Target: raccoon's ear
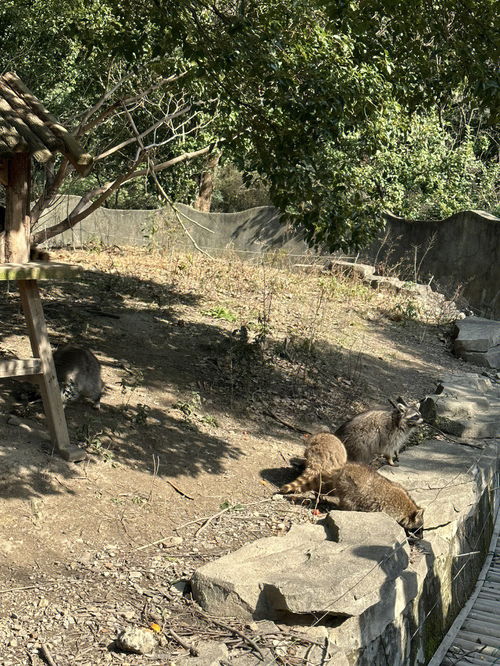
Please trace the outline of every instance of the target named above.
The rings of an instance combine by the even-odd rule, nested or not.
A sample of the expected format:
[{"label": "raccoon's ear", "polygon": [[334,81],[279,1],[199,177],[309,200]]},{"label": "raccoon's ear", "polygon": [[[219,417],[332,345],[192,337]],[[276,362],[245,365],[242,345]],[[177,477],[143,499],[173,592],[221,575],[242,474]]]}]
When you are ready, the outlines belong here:
[{"label": "raccoon's ear", "polygon": [[402,397],[398,397],[397,399],[397,403],[403,405],[404,407],[408,407],[409,406],[407,402]]},{"label": "raccoon's ear", "polygon": [[414,515],[414,520],[417,521],[421,521],[423,524],[423,520],[424,508],[418,508]]}]

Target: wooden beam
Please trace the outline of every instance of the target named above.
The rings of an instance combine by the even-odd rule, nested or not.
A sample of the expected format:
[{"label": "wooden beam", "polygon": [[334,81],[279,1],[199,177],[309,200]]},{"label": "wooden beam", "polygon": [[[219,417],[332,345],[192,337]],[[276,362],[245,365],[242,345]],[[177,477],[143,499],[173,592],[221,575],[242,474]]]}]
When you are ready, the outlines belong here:
[{"label": "wooden beam", "polygon": [[35,280],[19,280],[18,285],[32,350],[35,357],[40,359],[42,374],[39,381],[39,385],[52,441],[59,454],[65,459],[72,462],[79,461],[85,458],[86,454],[84,450],[70,443],[65,416],[51,349],[37,283]]},{"label": "wooden beam", "polygon": [[29,376],[40,375],[42,371],[42,366],[39,358],[32,358],[28,359],[0,359],[0,378],[15,377],[25,377]]},{"label": "wooden beam", "polygon": [[30,188],[30,178],[31,156],[27,153],[21,153],[9,159],[8,172],[8,183],[6,191],[5,243],[5,262],[23,263],[29,261],[29,243],[30,229],[28,212]]},{"label": "wooden beam", "polygon": [[12,263],[0,264],[0,281],[15,280],[27,280],[31,279],[42,280],[49,280],[53,279],[62,280],[68,280],[77,278],[81,276],[83,272],[83,268],[79,266],[57,262],[30,262],[23,264],[14,264]]}]

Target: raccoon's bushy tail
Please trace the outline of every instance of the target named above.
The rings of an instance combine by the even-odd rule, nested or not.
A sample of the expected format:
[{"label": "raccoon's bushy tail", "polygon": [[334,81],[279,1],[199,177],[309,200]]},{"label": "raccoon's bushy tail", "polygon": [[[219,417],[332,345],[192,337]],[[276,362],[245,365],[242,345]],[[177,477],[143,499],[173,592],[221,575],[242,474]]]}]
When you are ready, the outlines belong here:
[{"label": "raccoon's bushy tail", "polygon": [[280,488],[280,493],[284,494],[297,491],[298,492],[303,492],[309,490],[319,490],[321,483],[321,475],[315,471],[306,469],[295,481],[284,485]]}]

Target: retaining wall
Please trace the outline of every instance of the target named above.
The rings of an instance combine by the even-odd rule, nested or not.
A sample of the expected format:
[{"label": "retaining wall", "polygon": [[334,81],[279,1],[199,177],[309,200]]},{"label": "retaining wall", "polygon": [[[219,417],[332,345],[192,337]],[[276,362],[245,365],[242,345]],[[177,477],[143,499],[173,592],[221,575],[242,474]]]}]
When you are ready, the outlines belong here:
[{"label": "retaining wall", "polygon": [[449,296],[461,287],[463,296],[476,313],[492,319],[500,318],[500,219],[481,211],[464,211],[441,221],[411,221],[387,214],[386,233],[363,254],[370,260],[390,267],[403,262],[407,278],[413,280],[416,264],[419,282],[433,278],[441,290]]},{"label": "retaining wall", "polygon": [[[433,278],[432,286],[452,297],[457,289],[476,313],[487,318],[500,318],[500,219],[481,211],[470,211],[456,214],[443,221],[409,221],[388,214],[385,233],[362,254],[371,262],[386,266],[399,265],[398,277],[421,282]],[[274,207],[259,207],[236,213],[203,213],[183,204],[176,204],[178,216],[168,209],[148,210],[124,210],[100,208],[70,230],[50,241],[48,246],[62,243],[79,247],[94,242],[106,245],[132,245],[165,248],[193,249],[193,243],[185,232],[183,225],[198,247],[215,254],[232,249],[248,259],[258,258],[266,253],[278,251],[291,257],[318,257],[318,253],[309,249],[300,234],[288,224],[282,222],[280,212]],[[42,226],[49,226],[65,218],[78,201],[79,197],[65,196],[42,218]]]},{"label": "retaining wall", "polygon": [[[232,249],[250,258],[270,252],[280,251],[288,255],[314,255],[298,233],[289,225],[282,222],[280,210],[270,206],[258,207],[235,213],[204,213],[184,204],[175,204],[178,216],[172,210],[165,208],[154,210],[124,210],[100,208],[69,230],[49,241],[47,245],[60,245],[81,246],[94,242],[106,245],[127,245],[165,248],[194,249],[193,243],[182,227],[189,232],[197,246],[214,254]],[[41,220],[42,228],[49,227],[65,218],[79,200],[79,197],[67,196],[60,198],[57,203]]]}]

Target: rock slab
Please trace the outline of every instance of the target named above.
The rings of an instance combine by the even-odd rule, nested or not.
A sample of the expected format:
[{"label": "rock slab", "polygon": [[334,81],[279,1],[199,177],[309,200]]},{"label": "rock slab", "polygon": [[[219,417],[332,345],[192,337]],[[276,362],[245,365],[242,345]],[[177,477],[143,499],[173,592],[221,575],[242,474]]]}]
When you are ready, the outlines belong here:
[{"label": "rock slab", "polygon": [[491,320],[478,317],[468,317],[455,323],[457,337],[454,342],[454,351],[456,355],[465,360],[476,365],[499,369],[500,367],[500,321]]},{"label": "rock slab", "polygon": [[458,375],[445,375],[440,381],[435,393],[428,396],[421,401],[420,408],[423,417],[427,422],[436,426],[444,432],[451,434],[457,437],[479,439],[500,437],[500,382],[471,372]]},{"label": "rock slab", "polygon": [[[384,589],[405,570],[409,562],[409,548],[405,540],[405,533],[393,519],[383,513],[331,512],[323,525],[294,525],[286,536],[263,538],[198,569],[192,579],[193,596],[208,613],[235,616],[246,620],[263,618],[298,624],[301,617],[308,622],[312,615],[322,614],[329,617],[357,616],[384,598]],[[382,560],[385,566],[373,566]]]}]

